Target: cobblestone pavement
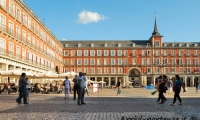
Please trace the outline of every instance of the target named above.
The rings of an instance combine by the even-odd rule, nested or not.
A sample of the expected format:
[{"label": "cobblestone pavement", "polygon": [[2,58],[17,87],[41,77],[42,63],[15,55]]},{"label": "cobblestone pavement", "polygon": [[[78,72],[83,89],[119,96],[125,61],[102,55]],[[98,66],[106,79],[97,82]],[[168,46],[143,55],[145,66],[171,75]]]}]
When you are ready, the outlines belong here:
[{"label": "cobblestone pavement", "polygon": [[[135,118],[143,120],[157,118],[182,118],[178,120],[184,120],[185,117],[189,120],[197,120],[194,118],[200,119],[200,92],[193,95],[191,94],[195,91],[191,90],[186,93],[181,93],[182,97],[183,105],[181,106],[178,105],[178,100],[174,106],[170,106],[172,101],[172,97],[167,98],[166,104],[160,104],[156,102],[157,94],[153,96],[150,95],[151,91],[146,90],[137,88],[139,89],[122,89],[122,96],[116,96],[116,89],[106,89],[100,90],[98,94],[91,94],[91,96],[86,96],[85,99],[86,105],[77,106],[77,101],[72,100],[72,96],[70,99],[64,99],[63,94],[30,94],[30,98],[29,105],[17,104],[15,101],[17,94],[9,94],[11,95],[3,94],[0,95],[0,120],[49,120],[53,119],[62,120],[130,120]],[[188,97],[190,92],[192,97]]]}]

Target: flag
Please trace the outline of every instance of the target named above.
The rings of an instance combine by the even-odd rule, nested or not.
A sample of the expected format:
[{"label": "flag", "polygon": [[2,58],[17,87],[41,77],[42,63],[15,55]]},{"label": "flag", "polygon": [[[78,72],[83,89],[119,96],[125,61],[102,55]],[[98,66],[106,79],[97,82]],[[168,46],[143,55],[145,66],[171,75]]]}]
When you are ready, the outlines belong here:
[{"label": "flag", "polygon": [[158,91],[156,90],[152,92],[151,91],[151,95],[153,95]]}]

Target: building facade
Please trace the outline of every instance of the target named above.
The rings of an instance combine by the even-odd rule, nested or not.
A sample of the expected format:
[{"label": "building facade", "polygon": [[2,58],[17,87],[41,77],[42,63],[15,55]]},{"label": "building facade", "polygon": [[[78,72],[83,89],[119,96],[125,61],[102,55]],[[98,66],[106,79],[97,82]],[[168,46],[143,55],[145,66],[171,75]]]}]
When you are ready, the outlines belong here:
[{"label": "building facade", "polygon": [[108,83],[108,86],[115,85],[119,79],[122,79],[124,85],[129,81],[133,81],[141,85],[146,85],[151,84],[155,85],[157,79],[159,75],[166,74],[169,78],[173,78],[178,73],[185,82],[187,86],[193,86],[196,80],[200,79],[200,67],[199,63],[200,43],[168,43],[162,41],[162,37],[158,31],[156,21],[155,19],[153,34],[148,40],[99,40],[91,41],[93,40],[83,41],[61,41],[64,46],[64,65],[65,63],[64,71],[67,72],[67,71],[86,72],[89,79],[97,81],[104,81]]},{"label": "building facade", "polygon": [[47,71],[54,71],[60,73],[63,69],[63,46],[57,39],[43,23],[39,19],[32,11],[31,9],[27,7],[22,0],[0,0],[0,71],[6,71],[15,69],[19,68],[25,71],[32,71],[36,73],[39,73]]}]

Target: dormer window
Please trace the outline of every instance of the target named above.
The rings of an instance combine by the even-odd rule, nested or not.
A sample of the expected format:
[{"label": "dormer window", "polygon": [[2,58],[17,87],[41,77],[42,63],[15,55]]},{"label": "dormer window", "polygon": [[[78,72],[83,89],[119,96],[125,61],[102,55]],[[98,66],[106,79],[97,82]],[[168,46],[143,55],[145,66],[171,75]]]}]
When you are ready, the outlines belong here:
[{"label": "dormer window", "polygon": [[164,44],[164,48],[165,47],[168,45]]},{"label": "dormer window", "polygon": [[94,47],[94,43],[91,43],[91,47]]},{"label": "dormer window", "polygon": [[121,43],[120,44],[119,42],[118,47],[121,47]]},{"label": "dormer window", "polygon": [[172,47],[174,47],[174,43],[172,43]]},{"label": "dormer window", "polygon": [[150,45],[150,43],[147,43],[148,48]]},{"label": "dormer window", "polygon": [[179,44],[179,47],[182,47],[182,44]]},{"label": "dormer window", "polygon": [[197,45],[195,42],[194,47],[197,47],[198,44]]},{"label": "dormer window", "polygon": [[65,47],[68,47],[69,45],[70,44],[65,44]]},{"label": "dormer window", "polygon": [[186,44],[186,47],[189,47],[189,44]]},{"label": "dormer window", "polygon": [[106,44],[105,42],[104,47],[107,47],[107,43]]},{"label": "dormer window", "polygon": [[79,42],[78,47],[81,47],[81,44]]},{"label": "dormer window", "polygon": [[132,47],[135,47],[135,43],[132,43]]}]

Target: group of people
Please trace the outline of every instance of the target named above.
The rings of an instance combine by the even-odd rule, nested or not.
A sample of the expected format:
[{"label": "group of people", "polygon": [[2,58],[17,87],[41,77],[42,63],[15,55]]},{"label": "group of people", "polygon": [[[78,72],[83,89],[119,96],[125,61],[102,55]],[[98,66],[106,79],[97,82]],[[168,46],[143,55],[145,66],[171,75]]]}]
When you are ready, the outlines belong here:
[{"label": "group of people", "polygon": [[[85,93],[86,91],[89,97],[89,91],[87,85],[88,85],[87,82],[86,73],[84,73],[80,72],[79,75],[75,75],[75,78],[73,80],[74,84],[73,93],[74,91],[74,96],[73,100],[76,100],[76,94],[78,94],[78,99],[77,104],[79,105],[83,105],[81,104],[85,105],[86,103],[85,104],[84,99]],[[70,89],[71,85],[70,80],[69,81],[68,76],[66,76],[64,81],[63,83],[65,94],[65,98],[63,99],[66,99],[68,95],[68,99],[70,96],[70,91],[71,87]]]},{"label": "group of people", "polygon": [[18,86],[19,90],[18,89],[19,95],[19,96],[16,100],[17,103],[21,103],[21,99],[23,98],[23,103],[26,104],[30,104],[28,103],[29,97],[29,92],[28,92],[30,88],[30,81],[29,83],[27,76],[26,78],[26,73],[22,73],[20,77]]},{"label": "group of people", "polygon": [[182,101],[180,97],[181,87],[183,88],[183,92],[187,91],[185,89],[185,85],[181,79],[180,79],[179,75],[175,75],[175,80],[171,81],[171,79],[168,80],[167,76],[166,75],[162,75],[161,77],[160,75],[157,83],[157,89],[159,93],[159,98],[158,96],[157,102],[159,102],[161,100],[160,104],[165,104],[163,103],[167,100],[165,96],[164,97],[164,92],[165,94],[168,89],[168,94],[170,97],[172,89],[175,94],[174,95],[173,104],[172,102],[171,106],[175,106],[173,105],[175,104],[177,97],[180,103],[178,104],[181,105],[182,105]]}]

